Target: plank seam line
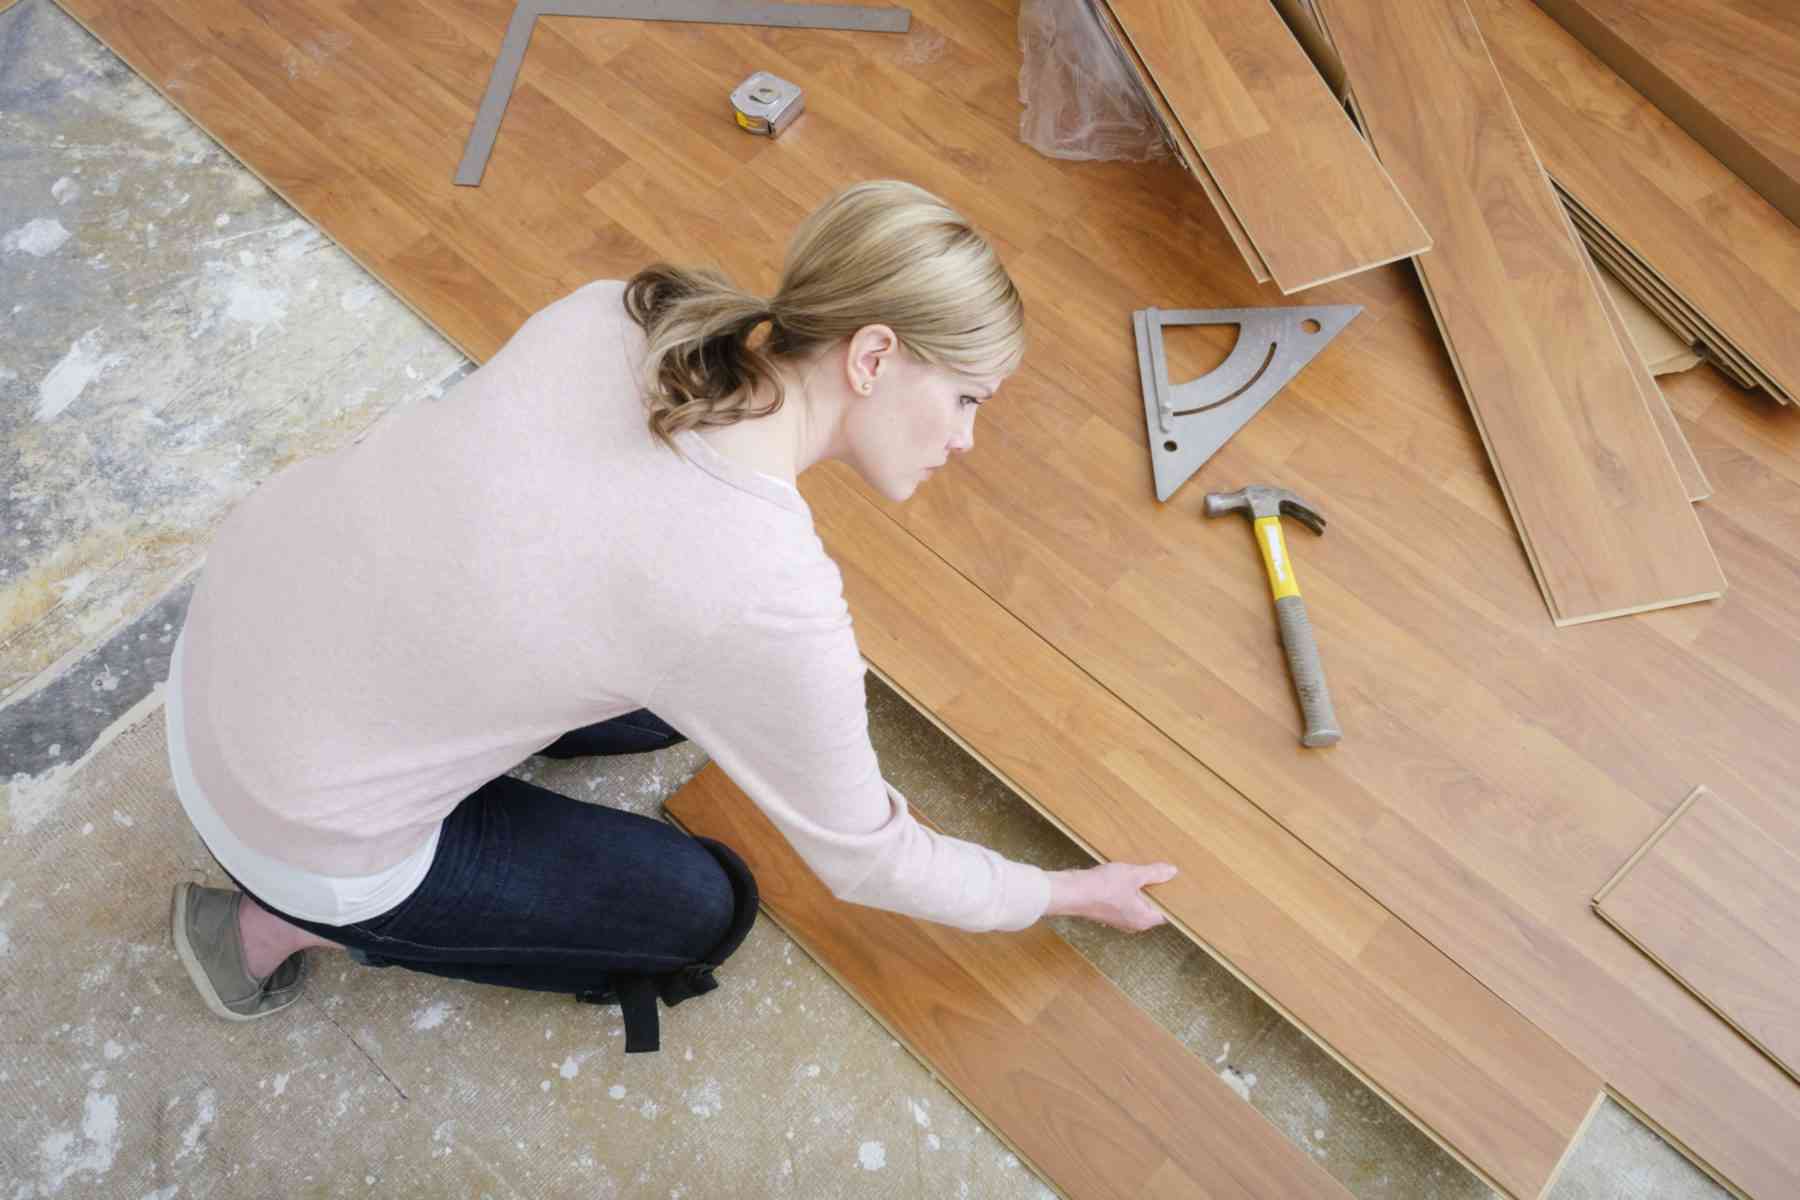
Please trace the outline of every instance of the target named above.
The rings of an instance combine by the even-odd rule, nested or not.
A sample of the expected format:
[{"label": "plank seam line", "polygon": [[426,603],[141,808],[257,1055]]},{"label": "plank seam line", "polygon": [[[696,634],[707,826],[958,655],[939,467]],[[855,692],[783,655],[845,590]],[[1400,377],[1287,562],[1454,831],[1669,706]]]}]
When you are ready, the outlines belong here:
[{"label": "plank seam line", "polygon": [[1534,1030],[1603,1081],[1601,1074],[1486,984],[1337,865],[1280,818],[1276,816],[1146,714],[1140,711],[1031,625],[910,530],[857,491],[857,500],[914,542],[988,600],[1094,686],[1120,704],[1228,789],[1239,796],[1339,877],[1425,943],[1459,971],[1509,1009]]}]

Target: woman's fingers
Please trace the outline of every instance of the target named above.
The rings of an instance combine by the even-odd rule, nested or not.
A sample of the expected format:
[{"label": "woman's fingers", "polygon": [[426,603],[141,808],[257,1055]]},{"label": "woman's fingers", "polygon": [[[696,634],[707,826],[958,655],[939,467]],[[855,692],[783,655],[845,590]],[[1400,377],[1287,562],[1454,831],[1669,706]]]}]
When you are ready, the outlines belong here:
[{"label": "woman's fingers", "polygon": [[1167,920],[1166,914],[1147,899],[1142,889],[1172,880],[1179,871],[1171,864],[1165,862],[1153,864],[1140,868],[1139,875],[1138,891],[1134,897],[1135,905],[1138,910],[1134,931],[1144,931],[1164,924]]}]

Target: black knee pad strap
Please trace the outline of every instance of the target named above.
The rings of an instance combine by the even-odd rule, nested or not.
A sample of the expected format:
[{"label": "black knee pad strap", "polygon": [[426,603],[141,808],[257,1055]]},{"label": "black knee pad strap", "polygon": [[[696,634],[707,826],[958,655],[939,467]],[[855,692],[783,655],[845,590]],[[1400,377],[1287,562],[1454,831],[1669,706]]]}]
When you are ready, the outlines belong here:
[{"label": "black knee pad strap", "polygon": [[655,1052],[660,1045],[657,997],[670,1007],[719,987],[713,972],[739,948],[754,924],[759,904],[756,882],[747,864],[730,847],[710,838],[696,836],[695,840],[712,854],[726,874],[734,894],[733,922],[721,940],[703,959],[672,970],[655,973],[616,973],[609,989],[579,993],[576,999],[597,1004],[619,1003],[626,1028],[625,1053]]}]

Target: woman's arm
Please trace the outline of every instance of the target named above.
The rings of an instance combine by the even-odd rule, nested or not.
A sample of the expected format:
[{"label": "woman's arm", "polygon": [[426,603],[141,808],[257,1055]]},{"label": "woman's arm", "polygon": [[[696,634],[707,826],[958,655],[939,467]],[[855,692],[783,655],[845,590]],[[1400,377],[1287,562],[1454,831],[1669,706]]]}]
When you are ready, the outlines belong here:
[{"label": "woman's arm", "polygon": [[884,782],[868,733],[865,672],[832,567],[824,580],[786,579],[786,594],[759,587],[756,601],[692,649],[644,703],[704,749],[767,816],[824,884],[841,899],[975,931],[1025,928],[1042,917],[1050,897],[1049,874],[1035,866],[1010,860],[991,849],[930,830],[913,817],[904,797]]}]

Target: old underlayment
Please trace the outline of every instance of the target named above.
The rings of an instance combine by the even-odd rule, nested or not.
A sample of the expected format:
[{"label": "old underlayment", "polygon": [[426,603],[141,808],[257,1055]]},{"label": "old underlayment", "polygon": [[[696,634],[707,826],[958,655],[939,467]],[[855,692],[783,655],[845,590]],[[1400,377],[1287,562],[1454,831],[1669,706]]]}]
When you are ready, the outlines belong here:
[{"label": "old underlayment", "polygon": [[[176,804],[163,755],[162,679],[210,529],[259,481],[293,460],[349,442],[395,407],[430,402],[469,368],[461,356],[46,0],[23,0],[0,14],[0,512],[0,1194],[11,1198],[269,1195],[917,1196],[1038,1197],[1047,1189],[772,923],[761,922],[714,995],[665,1013],[663,1053],[625,1058],[616,1013],[545,997],[354,966],[341,956],[313,954],[306,1000],[274,1020],[237,1027],[206,1014],[168,944],[167,893],[176,880],[218,877]],[[1055,928],[1188,1048],[1360,1198],[1480,1197],[1482,1186],[1191,943],[1169,929],[1135,937],[1061,920]],[[886,775],[943,828],[1048,867],[1080,865],[1083,854],[888,689],[871,683],[871,723]],[[1692,1200],[1724,1194],[1622,1109],[1605,1105],[1550,1194],[1558,1200],[1646,1197]],[[570,795],[651,813],[705,762],[690,746],[642,759],[522,763],[518,773]],[[315,71],[332,46],[294,55],[293,73]]]}]

